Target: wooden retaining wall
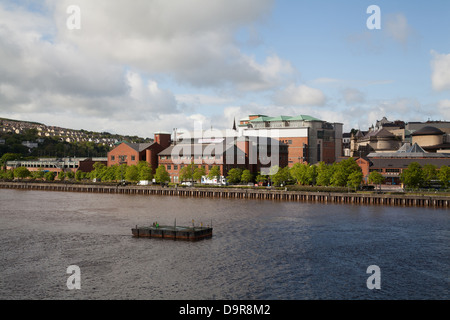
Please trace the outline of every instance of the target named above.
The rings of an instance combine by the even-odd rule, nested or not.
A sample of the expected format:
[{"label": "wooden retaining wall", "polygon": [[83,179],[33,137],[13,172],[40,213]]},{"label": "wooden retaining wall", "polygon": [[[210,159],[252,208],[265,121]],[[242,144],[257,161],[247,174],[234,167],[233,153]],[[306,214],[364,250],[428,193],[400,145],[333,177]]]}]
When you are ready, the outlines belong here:
[{"label": "wooden retaining wall", "polygon": [[235,199],[249,199],[272,200],[311,202],[359,204],[370,205],[374,204],[379,205],[437,207],[444,208],[448,208],[450,204],[450,197],[442,196],[409,195],[371,194],[343,193],[308,192],[273,190],[228,188],[224,189],[212,188],[162,188],[158,186],[116,186],[94,185],[68,184],[46,183],[6,182],[0,182],[0,188],[7,189],[17,189],[51,191],[100,193],[113,194],[155,195],[166,196],[197,197],[203,197]]}]

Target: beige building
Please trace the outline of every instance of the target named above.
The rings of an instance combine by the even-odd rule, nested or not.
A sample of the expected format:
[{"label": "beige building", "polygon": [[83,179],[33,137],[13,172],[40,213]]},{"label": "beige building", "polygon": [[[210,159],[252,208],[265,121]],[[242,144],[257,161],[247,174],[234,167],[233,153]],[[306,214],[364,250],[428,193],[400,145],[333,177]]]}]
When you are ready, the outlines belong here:
[{"label": "beige building", "polygon": [[412,144],[416,143],[422,147],[425,151],[430,152],[438,152],[436,153],[450,152],[450,141],[447,141],[448,135],[443,131],[433,126],[427,126],[418,130],[411,134],[412,138]]},{"label": "beige building", "polygon": [[382,127],[378,129],[368,131],[365,135],[360,131],[355,135],[352,136],[351,141],[351,157],[357,157],[365,156],[372,152],[394,152],[400,148],[402,144],[402,140],[401,136],[397,136],[386,129]]}]

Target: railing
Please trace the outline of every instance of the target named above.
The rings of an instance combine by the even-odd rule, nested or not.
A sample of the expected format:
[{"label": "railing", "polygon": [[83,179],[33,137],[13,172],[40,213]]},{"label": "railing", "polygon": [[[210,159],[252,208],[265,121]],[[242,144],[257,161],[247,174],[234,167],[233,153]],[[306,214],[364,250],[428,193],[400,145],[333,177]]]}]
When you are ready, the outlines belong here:
[{"label": "railing", "polygon": [[116,186],[96,184],[87,185],[77,184],[45,183],[9,182],[0,182],[0,189],[17,189],[47,191],[80,192],[117,194],[130,194],[164,196],[199,197],[204,197],[236,199],[277,200],[286,201],[309,202],[336,203],[355,204],[416,206],[449,208],[450,204],[450,197],[446,196],[397,194],[373,194],[318,192],[291,191],[275,190],[247,189],[229,188],[225,189],[209,188],[167,188],[151,186]]}]

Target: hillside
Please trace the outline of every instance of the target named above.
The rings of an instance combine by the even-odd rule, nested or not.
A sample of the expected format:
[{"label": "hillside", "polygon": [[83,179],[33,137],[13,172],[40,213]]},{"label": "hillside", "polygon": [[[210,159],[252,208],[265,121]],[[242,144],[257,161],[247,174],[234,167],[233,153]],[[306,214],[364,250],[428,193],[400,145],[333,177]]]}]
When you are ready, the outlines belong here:
[{"label": "hillside", "polygon": [[0,158],[6,153],[20,154],[23,157],[31,158],[40,157],[64,157],[68,156],[87,157],[106,157],[107,152],[116,144],[122,141],[127,141],[133,143],[137,143],[152,142],[152,139],[135,136],[120,135],[107,132],[97,132],[82,130],[78,130],[46,125],[41,123],[0,118]]}]

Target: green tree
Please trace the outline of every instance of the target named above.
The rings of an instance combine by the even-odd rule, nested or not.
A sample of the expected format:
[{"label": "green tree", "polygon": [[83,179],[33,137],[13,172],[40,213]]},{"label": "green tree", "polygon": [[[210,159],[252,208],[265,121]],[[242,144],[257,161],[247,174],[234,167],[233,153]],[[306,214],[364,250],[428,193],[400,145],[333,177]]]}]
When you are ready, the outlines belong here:
[{"label": "green tree", "polygon": [[347,176],[356,171],[362,171],[360,167],[357,163],[355,159],[352,157],[349,158],[344,160],[338,163],[339,165],[343,170]]},{"label": "green tree", "polygon": [[32,177],[36,179],[40,179],[44,178],[44,176],[45,172],[41,169],[38,170],[33,172],[32,173]]},{"label": "green tree", "polygon": [[402,174],[400,176],[401,181],[408,187],[413,188],[413,189],[418,188],[423,185],[424,181],[424,173],[420,164],[416,162],[413,162],[409,164],[407,169],[403,170]]},{"label": "green tree", "polygon": [[210,179],[219,178],[221,174],[220,169],[217,165],[214,165],[211,169],[210,171],[209,169],[208,178]]},{"label": "green tree", "polygon": [[432,181],[435,180],[437,180],[437,168],[435,165],[431,164],[425,164],[422,169],[423,171],[424,185],[428,186],[429,187],[430,186]]},{"label": "green tree", "polygon": [[290,171],[288,166],[286,166],[286,167],[278,169],[275,174],[271,175],[271,177],[270,178],[274,185],[285,185],[287,181],[291,178]]},{"label": "green tree", "polygon": [[6,165],[7,161],[9,161],[20,160],[22,157],[22,155],[17,153],[4,153],[0,159],[0,165],[4,167],[5,171],[6,169]]},{"label": "green tree", "polygon": [[194,166],[194,164],[188,164],[190,165],[185,165],[180,171],[179,176],[182,182],[183,181],[188,181],[193,180]]},{"label": "green tree", "polygon": [[170,180],[170,176],[166,169],[164,165],[159,165],[157,169],[156,168],[155,179],[157,183],[162,183],[169,182]]},{"label": "green tree", "polygon": [[450,185],[450,167],[445,165],[440,168],[438,173],[437,175],[439,180],[444,188],[448,188]]},{"label": "green tree", "polygon": [[6,170],[5,175],[5,179],[9,180],[13,180],[14,178],[14,174],[13,170]]},{"label": "green tree", "polygon": [[228,171],[227,179],[230,183],[235,184],[240,182],[241,180],[242,172],[243,174],[242,169],[238,168],[233,168]]},{"label": "green tree", "polygon": [[244,183],[248,183],[253,181],[253,176],[250,171],[250,170],[247,169],[243,171],[241,177],[241,181]]},{"label": "green tree", "polygon": [[206,171],[204,167],[198,167],[194,169],[193,179],[196,181],[201,181],[201,178],[204,176],[206,176]]},{"label": "green tree", "polygon": [[346,186],[350,175],[354,172],[363,172],[359,166],[354,158],[350,157],[350,158],[344,160],[338,163],[334,163],[331,168],[333,170],[333,174],[331,176],[330,183],[335,186]]},{"label": "green tree", "polygon": [[315,165],[309,165],[307,169],[307,174],[306,172],[307,179],[307,183],[311,185],[315,185],[316,183],[318,173],[317,170],[317,166]]},{"label": "green tree", "polygon": [[29,170],[25,167],[19,167],[14,169],[14,177],[16,178],[23,179],[31,176],[31,174]]},{"label": "green tree", "polygon": [[256,177],[256,182],[259,183],[264,183],[268,181],[268,179],[267,175],[262,175],[259,171]]},{"label": "green tree", "polygon": [[49,171],[45,173],[44,178],[47,181],[54,181],[56,174],[56,173]]},{"label": "green tree", "polygon": [[355,192],[357,189],[360,185],[362,181],[363,175],[361,171],[354,171],[348,176],[347,185],[348,186],[354,188]]},{"label": "green tree", "polygon": [[112,181],[116,180],[116,171],[118,166],[117,165],[113,165],[113,166],[106,167],[106,168],[102,176],[102,180],[107,181]]},{"label": "green tree", "polygon": [[125,177],[127,166],[126,164],[120,164],[122,165],[118,165],[116,169],[115,167],[115,178],[117,181],[121,181],[125,179]]},{"label": "green tree", "polygon": [[330,184],[331,179],[332,175],[332,170],[331,166],[328,165],[323,162],[319,162],[317,166],[317,184],[321,186],[329,186]]},{"label": "green tree", "polygon": [[81,170],[77,170],[75,174],[75,179],[78,181],[80,181],[85,178],[83,177],[85,176],[83,171]]},{"label": "green tree", "polygon": [[69,179],[73,179],[75,175],[73,171],[69,171],[67,172],[66,173],[66,178]]},{"label": "green tree", "polygon": [[138,164],[139,176],[139,180],[147,180],[149,181],[153,179],[153,174],[151,166],[148,162],[144,161],[140,161]]},{"label": "green tree", "polygon": [[103,177],[105,173],[107,168],[106,165],[100,162],[96,162],[95,164],[94,162],[93,169],[94,169],[91,173],[91,178],[94,179],[101,179],[105,178]]},{"label": "green tree", "polygon": [[138,181],[139,177],[139,171],[137,166],[135,165],[131,165],[126,168],[125,176],[125,180],[134,182]]},{"label": "green tree", "polygon": [[368,182],[379,186],[380,191],[381,189],[381,184],[384,183],[385,179],[378,171],[373,171],[369,174],[368,178]]},{"label": "green tree", "polygon": [[335,165],[335,169],[330,179],[330,184],[334,186],[346,186],[347,184],[348,177],[342,167],[338,165]]},{"label": "green tree", "polygon": [[62,171],[58,173],[58,179],[62,181],[64,181],[66,176],[65,174],[66,173]]},{"label": "green tree", "polygon": [[290,170],[290,173],[293,179],[294,179],[298,182],[296,183],[303,185],[308,184],[308,178],[307,173],[308,167],[306,164],[300,163],[295,163]]}]

